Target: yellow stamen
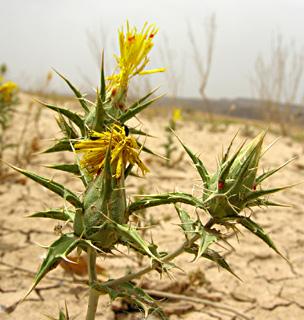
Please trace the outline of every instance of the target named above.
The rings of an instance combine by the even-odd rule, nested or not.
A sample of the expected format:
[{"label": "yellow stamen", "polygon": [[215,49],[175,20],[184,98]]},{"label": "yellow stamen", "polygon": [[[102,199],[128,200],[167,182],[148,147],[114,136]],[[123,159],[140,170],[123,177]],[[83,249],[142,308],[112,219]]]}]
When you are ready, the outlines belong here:
[{"label": "yellow stamen", "polygon": [[89,174],[94,175],[103,170],[108,147],[111,141],[111,165],[114,170],[116,178],[121,178],[123,170],[125,170],[127,163],[134,165],[137,164],[139,169],[141,169],[143,177],[149,170],[140,159],[138,154],[134,149],[140,149],[135,139],[130,136],[126,136],[125,129],[117,125],[113,125],[109,131],[101,133],[95,132],[93,131],[89,136],[89,140],[82,141],[75,144],[75,151],[78,153],[85,153],[80,163],[82,167],[88,170]]},{"label": "yellow stamen", "polygon": [[115,89],[118,87],[127,87],[131,78],[137,75],[141,75],[159,72],[164,72],[167,68],[163,68],[143,71],[149,61],[148,54],[153,47],[153,43],[152,41],[158,30],[154,25],[150,25],[146,30],[147,22],[145,24],[141,32],[137,34],[137,30],[135,27],[130,30],[128,20],[127,23],[127,31],[124,36],[123,26],[119,32],[120,57],[115,56],[117,63],[112,76],[105,78],[109,83],[106,88],[108,92]]}]

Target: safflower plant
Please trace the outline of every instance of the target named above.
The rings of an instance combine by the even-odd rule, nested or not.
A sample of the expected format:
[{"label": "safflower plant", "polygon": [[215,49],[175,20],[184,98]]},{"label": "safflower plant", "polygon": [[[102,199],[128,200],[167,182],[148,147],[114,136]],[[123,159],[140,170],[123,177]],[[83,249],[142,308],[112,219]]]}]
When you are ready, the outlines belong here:
[{"label": "safflower plant", "polygon": [[[177,150],[177,146],[174,145],[174,130],[176,130],[176,126],[177,120],[182,120],[183,118],[180,113],[180,109],[175,109],[174,108],[173,113],[165,127],[166,134],[167,138],[167,142],[162,145],[164,147],[165,151],[165,155],[167,159],[166,161],[167,167],[173,166],[176,163],[180,161],[179,157],[176,161],[172,162],[172,154]],[[180,155],[183,156],[183,155],[184,154]]]},{"label": "safflower plant", "polygon": [[[6,65],[2,64],[0,67],[0,159],[3,159],[3,155],[5,150],[16,145],[9,143],[6,135],[6,131],[9,127],[15,111],[15,107],[18,103],[18,94],[17,96],[18,89],[18,85],[11,81],[4,81],[4,77],[6,72]],[[0,181],[5,176],[3,172],[2,161],[0,161]]]},{"label": "safflower plant", "polygon": [[[100,86],[97,90],[96,102],[91,104],[84,97],[68,80],[61,76],[76,96],[82,108],[82,115],[61,107],[40,102],[58,114],[57,122],[63,134],[62,138],[44,152],[48,153],[69,151],[74,153],[75,163],[55,164],[49,167],[77,175],[83,184],[83,193],[79,196],[59,183],[11,165],[12,168],[60,196],[64,202],[63,208],[52,209],[34,213],[30,217],[55,219],[72,224],[74,231],[60,234],[58,239],[47,248],[47,253],[35,277],[32,285],[26,294],[24,300],[43,278],[74,250],[86,253],[88,264],[88,280],[89,294],[86,320],[95,319],[99,296],[108,295],[111,301],[121,298],[136,304],[143,312],[146,319],[152,313],[162,319],[167,319],[161,307],[142,289],[134,285],[133,280],[155,270],[161,274],[170,273],[175,266],[175,258],[182,254],[194,255],[194,261],[204,258],[210,260],[235,275],[223,257],[211,246],[222,239],[222,233],[214,227],[220,225],[236,231],[238,225],[243,226],[267,244],[276,252],[284,258],[270,238],[259,225],[243,212],[247,209],[251,210],[255,207],[279,206],[280,204],[269,200],[268,196],[287,187],[263,188],[262,183],[284,166],[258,174],[259,162],[265,151],[262,146],[266,131],[260,134],[247,145],[242,144],[230,155],[231,145],[219,162],[215,173],[209,174],[202,161],[178,138],[185,151],[189,156],[202,182],[202,192],[200,196],[182,192],[174,192],[144,196],[138,200],[128,203],[126,197],[125,181],[132,174],[146,176],[150,170],[139,157],[141,152],[155,153],[145,145],[134,139],[133,135],[147,137],[146,133],[131,127],[128,122],[158,98],[149,100],[155,89],[128,107],[126,100],[131,77],[165,71],[166,68],[151,70],[144,70],[149,60],[148,55],[153,45],[153,41],[158,29],[154,26],[145,25],[140,33],[127,25],[127,31],[119,30],[120,56],[115,56],[117,64],[112,75],[104,78],[104,58],[102,62]],[[180,221],[180,227],[184,234],[184,238],[176,249],[170,252],[159,252],[157,243],[150,243],[141,237],[136,227],[131,225],[130,216],[141,210],[173,203]],[[120,278],[99,282],[96,273],[96,256],[112,252],[117,245],[122,245],[148,258],[147,266]],[[199,214],[194,218],[183,208],[183,204],[194,208]],[[210,218],[207,223],[201,223],[200,215],[205,215]],[[66,318],[61,310],[60,319]],[[132,172],[133,168],[137,169],[136,173]]]}]

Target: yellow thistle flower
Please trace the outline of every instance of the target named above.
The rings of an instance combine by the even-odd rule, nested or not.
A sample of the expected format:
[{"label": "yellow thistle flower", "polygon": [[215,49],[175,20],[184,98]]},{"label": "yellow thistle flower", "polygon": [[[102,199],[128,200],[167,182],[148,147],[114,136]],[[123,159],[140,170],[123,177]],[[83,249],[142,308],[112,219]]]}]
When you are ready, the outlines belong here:
[{"label": "yellow thistle flower", "polygon": [[141,170],[144,177],[149,170],[140,159],[138,153],[134,150],[140,148],[134,138],[126,135],[125,128],[114,124],[109,131],[101,133],[93,131],[89,136],[89,140],[82,141],[75,144],[75,151],[78,153],[85,153],[80,163],[82,167],[88,170],[89,174],[94,175],[103,170],[108,146],[111,142],[112,147],[111,150],[111,164],[115,171],[115,175],[118,180],[122,176],[123,171],[128,163],[135,165],[136,163]]},{"label": "yellow thistle flower", "polygon": [[179,109],[174,109],[173,114],[172,120],[174,121],[179,120],[183,120],[183,117],[181,115],[181,110]]},{"label": "yellow thistle flower", "polygon": [[[127,20],[127,32],[124,36],[123,25],[120,32],[118,29],[119,36],[120,56],[118,57],[114,55],[118,64],[114,70],[112,76],[106,78],[106,81],[110,81],[107,87],[108,91],[114,90],[118,87],[126,88],[128,86],[130,79],[136,75],[141,75],[159,72],[164,72],[167,68],[163,68],[143,71],[149,61],[148,54],[153,47],[153,43],[152,41],[158,30],[154,25],[150,25],[146,30],[147,22],[145,24],[141,32],[139,34],[136,28],[129,30],[129,23]],[[118,74],[114,74],[117,72],[118,70]]]},{"label": "yellow thistle flower", "polygon": [[3,95],[3,102],[9,102],[11,98],[11,95],[14,90],[18,89],[18,86],[14,82],[8,81],[2,85],[0,85],[0,95]]}]

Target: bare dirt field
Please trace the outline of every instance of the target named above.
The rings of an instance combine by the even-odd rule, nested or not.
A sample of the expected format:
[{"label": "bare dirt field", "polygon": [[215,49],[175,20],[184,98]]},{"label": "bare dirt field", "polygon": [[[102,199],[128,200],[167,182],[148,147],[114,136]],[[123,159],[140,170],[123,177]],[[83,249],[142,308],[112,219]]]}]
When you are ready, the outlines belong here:
[{"label": "bare dirt field", "polygon": [[[247,319],[265,320],[304,319],[304,190],[302,184],[273,195],[272,200],[291,206],[266,209],[258,209],[251,213],[252,219],[262,226],[283,254],[291,261],[290,265],[259,239],[240,227],[241,234],[236,238],[233,232],[227,239],[232,247],[227,245],[223,248],[216,246],[242,282],[226,271],[218,269],[216,265],[203,258],[192,264],[193,256],[185,254],[176,259],[177,268],[173,270],[169,277],[152,272],[137,282],[147,289],[177,294],[188,297],[164,299],[160,302],[170,320],[185,319],[245,319],[236,312],[246,315]],[[58,311],[66,302],[71,318],[85,319],[88,288],[83,284],[87,279],[87,274],[81,269],[73,273],[71,269],[60,266],[45,277],[21,305],[17,305],[29,288],[46,250],[42,246],[49,246],[57,237],[55,230],[58,226],[58,221],[25,217],[31,214],[49,208],[64,207],[62,199],[35,183],[9,169],[5,169],[6,176],[0,184],[0,318],[21,320],[46,319],[44,313],[58,318]],[[20,94],[20,102],[11,127],[7,132],[10,143],[22,143],[22,147],[9,149],[5,152],[5,161],[47,178],[52,178],[77,193],[83,191],[77,178],[47,168],[41,165],[73,161],[73,154],[52,154],[30,155],[52,145],[48,140],[58,135],[58,128],[54,119],[55,113],[45,108],[40,110],[38,104],[30,104],[31,98],[28,94]],[[164,160],[145,154],[142,158],[151,171],[144,180],[129,176],[126,187],[130,198],[137,193],[152,194],[177,190],[188,193],[199,192],[201,183],[186,154],[172,167],[167,168]],[[178,122],[176,132],[193,152],[201,153],[201,159],[211,173],[216,169],[217,158],[228,146],[234,135],[241,129],[235,140],[235,148],[246,138],[243,134],[244,124],[221,124],[214,130],[207,124],[186,114],[184,120]],[[261,158],[261,166],[266,169],[277,167],[293,157],[297,158],[269,179],[269,186],[274,187],[304,182],[304,159],[303,144],[284,136]],[[162,251],[170,251],[184,241],[177,215],[173,206],[168,205],[160,208],[152,208],[146,211],[147,224],[151,223],[156,226],[145,232],[145,239],[156,243]],[[117,251],[116,256],[100,257],[97,262],[100,267],[100,280],[122,276],[131,270],[149,264],[149,260],[140,260],[133,252],[128,257]],[[146,146],[158,153],[164,154],[163,144],[166,140],[164,128],[168,119],[169,111],[158,112],[151,110],[144,111],[140,118],[143,130],[159,138],[147,138]],[[110,305],[108,297],[101,296],[96,319],[141,319],[143,315],[131,306],[118,301]],[[265,148],[278,137],[271,132],[265,138]],[[173,159],[178,159],[183,151],[176,139],[177,150],[173,155]],[[69,225],[63,226],[62,233],[71,230]],[[204,305],[192,298],[208,301]],[[259,133],[259,129],[252,127],[255,135]],[[202,219],[208,219],[201,211]],[[68,102],[73,107],[76,102]]]}]

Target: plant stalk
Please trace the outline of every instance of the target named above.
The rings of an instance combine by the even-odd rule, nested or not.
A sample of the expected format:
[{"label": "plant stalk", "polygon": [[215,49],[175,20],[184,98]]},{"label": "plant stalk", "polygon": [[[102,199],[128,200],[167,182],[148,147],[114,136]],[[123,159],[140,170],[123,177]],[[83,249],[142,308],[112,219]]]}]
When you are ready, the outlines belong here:
[{"label": "plant stalk", "polygon": [[[102,283],[103,286],[112,287],[128,282],[136,278],[138,278],[147,273],[153,270],[159,265],[155,260],[152,264],[126,276],[122,277],[118,279],[107,281]],[[164,263],[167,263],[171,261],[184,252],[186,248],[192,245],[195,241],[199,239],[200,235],[196,234],[189,240],[187,240],[181,245],[179,247],[163,258],[159,260]],[[215,221],[211,218],[204,227],[211,228]]]},{"label": "plant stalk", "polygon": [[[88,247],[87,254],[88,267],[88,271],[89,281],[90,283],[98,281],[97,277],[96,268],[96,262],[97,254],[95,249],[91,247]],[[88,306],[87,311],[86,320],[94,320],[95,318],[98,302],[99,297],[99,293],[95,290],[90,288]]]}]

